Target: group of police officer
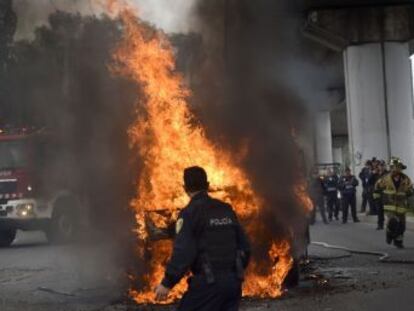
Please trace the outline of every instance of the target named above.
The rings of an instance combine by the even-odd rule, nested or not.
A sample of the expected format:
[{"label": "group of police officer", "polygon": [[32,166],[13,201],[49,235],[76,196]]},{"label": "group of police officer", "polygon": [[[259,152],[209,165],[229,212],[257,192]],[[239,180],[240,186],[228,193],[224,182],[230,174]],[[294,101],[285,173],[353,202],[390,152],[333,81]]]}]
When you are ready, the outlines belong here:
[{"label": "group of police officer", "polygon": [[[314,224],[316,219],[316,210],[320,210],[321,217],[324,223],[327,224],[334,219],[339,220],[340,211],[342,211],[342,222],[347,224],[349,211],[351,209],[351,215],[354,222],[360,222],[357,216],[356,203],[356,187],[360,184],[356,177],[352,174],[350,169],[346,167],[344,174],[340,176],[336,175],[332,169],[329,169],[326,176],[320,176],[319,171],[316,167],[312,173],[311,179],[309,183],[310,187],[310,194],[315,207],[311,216],[311,224]],[[327,219],[325,208],[325,199],[328,212],[328,217]],[[339,192],[341,196],[337,196]]]},{"label": "group of police officer", "polygon": [[[399,158],[393,157],[390,161],[388,171],[386,162],[375,159],[366,161],[365,166],[359,174],[363,189],[362,196],[362,204],[360,212],[370,215],[377,215],[377,230],[384,230],[385,215],[387,213],[388,219],[386,230],[386,242],[389,244],[393,243],[397,248],[404,248],[403,238],[406,227],[406,214],[409,209],[409,197],[414,194],[413,185],[409,177],[402,172],[406,167]],[[335,174],[333,170],[328,170],[326,176],[320,176],[319,171],[316,167],[313,171],[309,184],[310,188],[310,194],[315,207],[311,216],[311,224],[315,223],[316,215],[316,211],[319,210],[323,221],[326,224],[334,218],[339,221],[339,214],[342,209],[342,222],[347,224],[349,209],[354,222],[360,222],[357,216],[356,197],[356,189],[359,184],[358,179],[352,174],[350,169],[346,168],[344,174],[339,177]],[[327,219],[325,208],[325,200],[328,211],[328,217]],[[368,204],[369,210],[365,211]]]}]

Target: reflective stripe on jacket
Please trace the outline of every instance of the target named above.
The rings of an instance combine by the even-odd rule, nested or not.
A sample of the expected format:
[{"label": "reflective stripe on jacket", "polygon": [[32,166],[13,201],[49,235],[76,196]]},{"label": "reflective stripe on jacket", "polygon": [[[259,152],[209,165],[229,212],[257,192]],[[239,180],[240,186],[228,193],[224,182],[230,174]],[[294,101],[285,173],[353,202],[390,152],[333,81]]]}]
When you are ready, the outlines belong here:
[{"label": "reflective stripe on jacket", "polygon": [[413,185],[411,181],[407,175],[401,174],[401,178],[399,187],[400,188],[396,189],[391,174],[388,174],[383,177],[379,179],[375,185],[375,189],[374,198],[381,198],[384,205],[384,209],[385,211],[399,214],[403,214],[407,213],[409,207],[408,202],[408,197],[413,194]]}]

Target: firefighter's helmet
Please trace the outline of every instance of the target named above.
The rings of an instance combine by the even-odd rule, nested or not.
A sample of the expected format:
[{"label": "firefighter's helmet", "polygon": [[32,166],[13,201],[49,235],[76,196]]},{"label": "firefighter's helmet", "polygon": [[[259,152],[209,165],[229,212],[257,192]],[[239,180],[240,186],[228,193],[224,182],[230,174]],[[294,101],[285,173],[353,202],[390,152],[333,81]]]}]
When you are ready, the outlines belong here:
[{"label": "firefighter's helmet", "polygon": [[405,165],[404,165],[400,158],[396,157],[392,157],[390,161],[390,165],[389,163],[390,168],[396,167],[397,168],[402,169],[400,170],[404,170],[408,167]]}]

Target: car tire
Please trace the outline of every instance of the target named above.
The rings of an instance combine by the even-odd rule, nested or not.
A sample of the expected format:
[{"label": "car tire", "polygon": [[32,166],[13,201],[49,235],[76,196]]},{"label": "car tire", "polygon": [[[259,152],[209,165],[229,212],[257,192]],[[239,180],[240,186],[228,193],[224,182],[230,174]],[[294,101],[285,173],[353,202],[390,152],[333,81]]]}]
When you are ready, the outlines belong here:
[{"label": "car tire", "polygon": [[75,211],[76,207],[76,204],[74,204],[74,200],[64,200],[56,204],[49,227],[46,231],[46,235],[49,243],[54,244],[63,244],[71,242],[74,240],[77,229],[77,219]]},{"label": "car tire", "polygon": [[15,229],[12,229],[8,230],[1,230],[0,233],[0,247],[8,247],[12,244],[15,239],[16,235],[16,231]]}]

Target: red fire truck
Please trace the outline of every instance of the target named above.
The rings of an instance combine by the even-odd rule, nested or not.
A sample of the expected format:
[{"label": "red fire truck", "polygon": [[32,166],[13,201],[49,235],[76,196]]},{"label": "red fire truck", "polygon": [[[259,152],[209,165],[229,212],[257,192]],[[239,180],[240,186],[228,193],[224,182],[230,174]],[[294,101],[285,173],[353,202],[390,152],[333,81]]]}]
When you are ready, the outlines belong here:
[{"label": "red fire truck", "polygon": [[65,171],[65,165],[58,145],[50,135],[43,130],[23,129],[11,129],[7,130],[0,130],[0,247],[6,247],[11,245],[15,239],[17,230],[41,230],[45,232],[49,242],[54,243],[66,242],[72,240],[76,232],[79,221],[79,212],[81,204],[79,198],[75,193],[70,180]]}]

